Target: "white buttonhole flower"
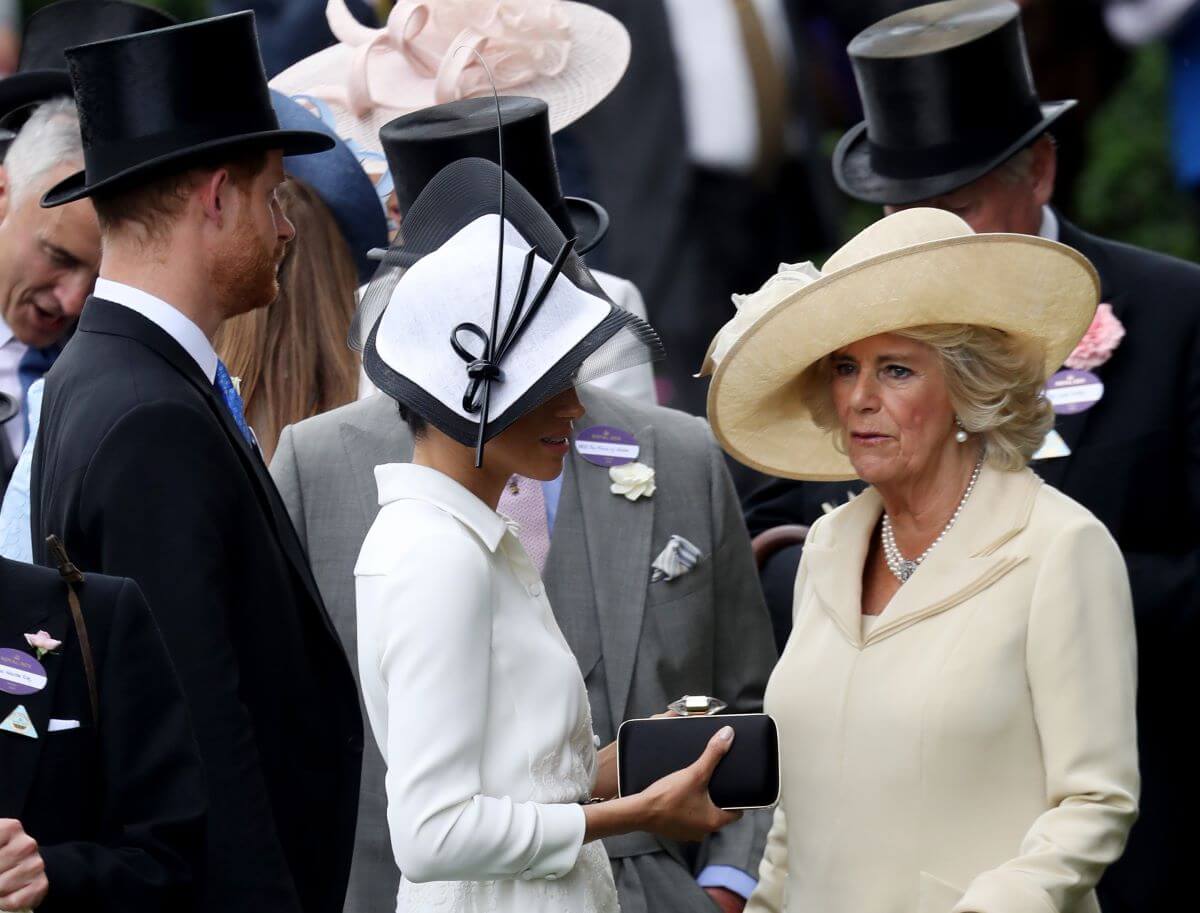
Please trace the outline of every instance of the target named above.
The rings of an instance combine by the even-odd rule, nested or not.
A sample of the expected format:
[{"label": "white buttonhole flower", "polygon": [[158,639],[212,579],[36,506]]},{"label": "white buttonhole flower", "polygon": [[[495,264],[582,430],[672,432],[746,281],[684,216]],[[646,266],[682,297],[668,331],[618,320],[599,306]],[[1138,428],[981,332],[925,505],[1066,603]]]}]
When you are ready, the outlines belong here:
[{"label": "white buttonhole flower", "polygon": [[640,462],[633,462],[611,467],[609,471],[610,478],[612,483],[610,489],[613,494],[620,495],[631,501],[635,501],[643,497],[651,497],[656,490],[655,473],[654,469]]}]

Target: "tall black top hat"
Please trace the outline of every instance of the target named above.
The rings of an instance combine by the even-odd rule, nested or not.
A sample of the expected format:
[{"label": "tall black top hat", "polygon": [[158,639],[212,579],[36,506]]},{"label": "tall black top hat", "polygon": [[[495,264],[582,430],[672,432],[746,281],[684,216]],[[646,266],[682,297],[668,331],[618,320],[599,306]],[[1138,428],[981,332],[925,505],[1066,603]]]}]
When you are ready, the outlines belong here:
[{"label": "tall black top hat", "polygon": [[[457,101],[429,107],[395,119],[380,128],[380,139],[388,160],[401,213],[406,213],[419,194],[444,167],[461,158],[481,158],[497,162],[496,101],[490,96]],[[556,166],[547,104],[539,99],[516,96],[500,96],[506,170],[523,186],[552,218],[565,237],[578,237],[576,252],[582,255],[597,245],[606,234],[610,220],[606,211],[592,200],[563,196]]]},{"label": "tall black top hat", "polygon": [[161,11],[121,0],[61,0],[34,13],[25,25],[17,72],[0,82],[0,124],[15,130],[27,117],[31,106],[58,96],[70,96],[71,88],[64,51],[68,47],[173,25],[178,20]]},{"label": "tall black top hat", "polygon": [[86,169],[53,186],[41,202],[46,208],[137,183],[152,175],[181,171],[204,159],[259,149],[278,149],[291,156],[332,149],[334,141],[323,133],[304,130],[281,130],[273,108],[256,39],[253,13],[242,12],[70,48],[66,53],[79,114]]},{"label": "tall black top hat", "polygon": [[966,185],[995,168],[1036,139],[1076,102],[1064,101],[1041,104],[1036,93],[1017,6],[1010,0],[950,0],[919,7],[884,19],[859,34],[848,47],[866,119],[846,133],[837,145],[833,163],[835,179],[844,192],[867,202],[902,205],[932,198]]}]

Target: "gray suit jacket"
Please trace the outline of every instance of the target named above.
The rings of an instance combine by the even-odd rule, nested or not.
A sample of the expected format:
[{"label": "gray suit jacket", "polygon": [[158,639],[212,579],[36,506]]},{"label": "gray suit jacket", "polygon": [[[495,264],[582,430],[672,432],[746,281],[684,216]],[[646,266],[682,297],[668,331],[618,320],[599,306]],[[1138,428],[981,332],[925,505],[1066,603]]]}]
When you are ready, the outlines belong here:
[{"label": "gray suit jacket", "polygon": [[[607,743],[622,720],[655,714],[684,692],[719,695],[739,712],[757,711],[777,654],[739,506],[721,454],[703,420],[586,387],[579,392],[588,414],[578,425],[609,424],[633,431],[642,447],[639,459],[656,469],[658,487],[653,497],[632,502],[610,493],[608,472],[570,452],[544,577],[555,615],[580,664],[589,693],[596,733]],[[270,469],[308,555],[324,600],[349,653],[355,654],[356,634],[353,569],[359,548],[378,510],[374,466],[411,459],[412,440],[391,399],[378,395],[284,429]],[[769,813],[752,813],[698,847],[680,845],[638,833],[607,841],[625,913],[685,911],[712,909],[693,877],[707,865],[728,865],[755,876],[770,822]],[[393,909],[399,877],[389,846],[383,760],[369,736],[364,758],[357,841],[346,910],[350,913],[376,913]],[[704,557],[693,572],[669,582],[650,583],[651,563],[675,533],[697,545]]]}]

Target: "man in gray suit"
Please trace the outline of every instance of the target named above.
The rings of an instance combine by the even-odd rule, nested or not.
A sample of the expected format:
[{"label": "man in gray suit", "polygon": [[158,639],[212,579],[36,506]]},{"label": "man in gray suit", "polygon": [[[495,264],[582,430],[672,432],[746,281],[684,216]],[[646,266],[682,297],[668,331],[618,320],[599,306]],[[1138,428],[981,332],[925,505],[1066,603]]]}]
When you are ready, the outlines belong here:
[{"label": "man in gray suit", "polygon": [[[637,460],[657,470],[654,495],[632,501],[611,492],[608,470],[584,460],[574,446],[566,462],[543,576],[556,618],[578,661],[588,689],[595,731],[604,743],[613,740],[621,720],[654,715],[683,694],[710,694],[728,702],[732,712],[758,712],[776,653],[742,515],[721,454],[703,420],[585,386],[579,393],[587,412],[578,429],[604,424],[632,433],[641,449]],[[412,438],[393,401],[379,394],[284,429],[270,469],[307,552],[323,597],[347,650],[357,648],[353,566],[378,508],[374,466],[412,458]],[[707,909],[739,911],[753,886],[770,820],[769,812],[751,812],[701,845],[681,845],[639,833],[606,841],[624,913],[681,913]],[[389,846],[383,759],[373,741],[365,747],[357,840],[347,906],[348,913],[380,913],[394,906],[399,877]],[[691,541],[703,556],[693,570],[674,579],[651,582],[651,564],[674,534]]]}]

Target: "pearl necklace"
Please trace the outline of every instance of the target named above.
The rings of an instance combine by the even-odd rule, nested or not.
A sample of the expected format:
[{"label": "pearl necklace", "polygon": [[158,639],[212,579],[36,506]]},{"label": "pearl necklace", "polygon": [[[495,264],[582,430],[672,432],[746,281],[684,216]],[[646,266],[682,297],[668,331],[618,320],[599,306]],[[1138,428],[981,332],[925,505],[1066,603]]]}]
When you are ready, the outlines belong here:
[{"label": "pearl necklace", "polygon": [[982,454],[973,470],[965,490],[952,516],[934,541],[919,556],[912,560],[905,559],[897,546],[890,518],[885,511],[881,525],[881,538],[888,570],[904,585],[913,574],[954,525],[976,484],[983,464]]}]

